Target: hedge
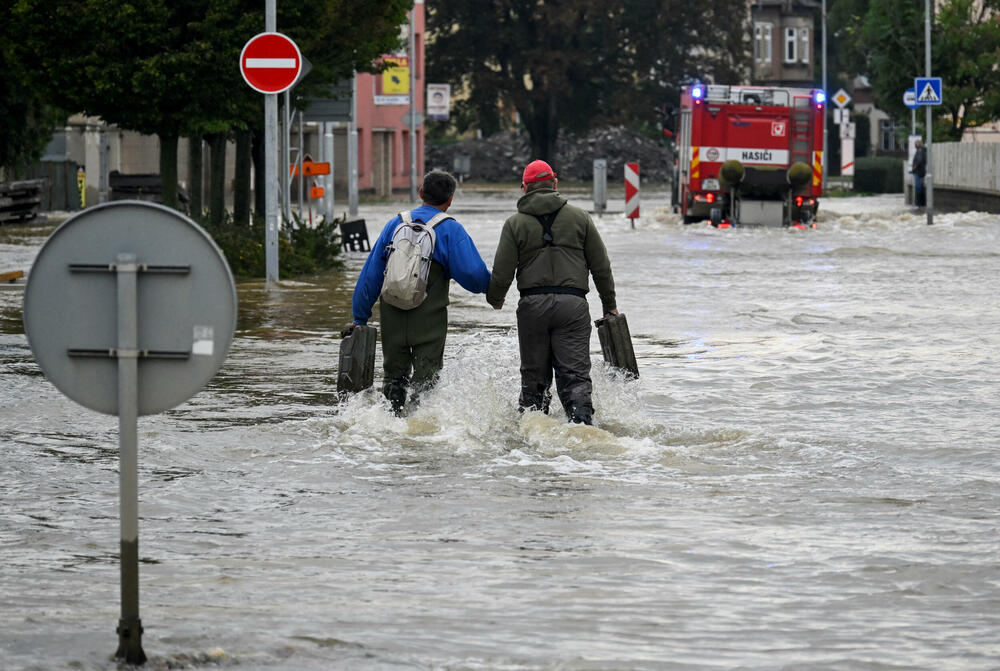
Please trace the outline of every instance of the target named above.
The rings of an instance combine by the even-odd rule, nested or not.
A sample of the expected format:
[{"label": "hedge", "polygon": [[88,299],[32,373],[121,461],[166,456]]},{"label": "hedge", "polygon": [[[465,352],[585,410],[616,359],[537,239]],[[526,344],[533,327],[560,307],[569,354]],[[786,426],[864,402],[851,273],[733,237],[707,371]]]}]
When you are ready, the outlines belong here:
[{"label": "hedge", "polygon": [[875,193],[899,193],[903,191],[903,159],[892,157],[863,157],[856,159],[853,191]]}]

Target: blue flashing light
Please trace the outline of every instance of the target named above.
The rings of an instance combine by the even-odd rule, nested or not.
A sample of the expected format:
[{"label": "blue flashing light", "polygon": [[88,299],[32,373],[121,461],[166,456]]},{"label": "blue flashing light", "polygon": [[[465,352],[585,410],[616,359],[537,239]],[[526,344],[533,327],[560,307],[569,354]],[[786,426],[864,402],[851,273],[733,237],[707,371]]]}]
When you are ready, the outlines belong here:
[{"label": "blue flashing light", "polygon": [[693,99],[698,100],[702,99],[704,92],[704,88],[700,85],[694,85],[691,90],[691,95]]},{"label": "blue flashing light", "polygon": [[821,90],[817,90],[814,94],[814,100],[817,105],[823,105],[826,101],[826,93]]}]

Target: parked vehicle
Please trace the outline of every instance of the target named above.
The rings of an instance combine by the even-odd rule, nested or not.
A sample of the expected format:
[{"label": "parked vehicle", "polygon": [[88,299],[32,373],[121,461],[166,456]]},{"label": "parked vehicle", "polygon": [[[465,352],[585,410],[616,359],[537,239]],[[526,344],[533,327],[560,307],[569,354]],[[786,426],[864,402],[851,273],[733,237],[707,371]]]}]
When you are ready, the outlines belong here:
[{"label": "parked vehicle", "polygon": [[707,220],[717,227],[748,225],[815,227],[814,220],[822,190],[822,157],[826,97],[823,91],[803,88],[695,84],[685,87],[681,95],[677,177],[678,191],[676,206],[686,224]]}]

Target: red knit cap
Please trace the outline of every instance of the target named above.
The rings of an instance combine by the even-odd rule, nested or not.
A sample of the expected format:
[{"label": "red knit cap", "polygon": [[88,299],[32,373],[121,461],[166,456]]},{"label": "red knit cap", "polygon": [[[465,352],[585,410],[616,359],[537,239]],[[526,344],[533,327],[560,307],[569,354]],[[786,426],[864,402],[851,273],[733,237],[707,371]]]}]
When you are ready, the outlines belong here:
[{"label": "red knit cap", "polygon": [[525,184],[553,179],[557,176],[549,164],[541,160],[535,160],[528,165],[523,172],[522,181]]}]

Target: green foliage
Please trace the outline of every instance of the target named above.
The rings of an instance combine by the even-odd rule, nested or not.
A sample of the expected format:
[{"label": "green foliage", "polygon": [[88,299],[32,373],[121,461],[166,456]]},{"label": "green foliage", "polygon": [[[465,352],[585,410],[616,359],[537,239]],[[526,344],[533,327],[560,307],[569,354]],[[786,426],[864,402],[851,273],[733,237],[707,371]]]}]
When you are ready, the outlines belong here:
[{"label": "green foliage", "polygon": [[22,170],[41,155],[57,124],[64,122],[65,114],[44,101],[31,84],[28,74],[30,70],[16,54],[14,47],[18,39],[14,24],[4,17],[0,19],[0,171],[5,168],[14,176],[21,174]]},{"label": "green foliage", "polygon": [[[346,216],[328,222],[322,219],[314,228],[297,221],[294,225],[283,225],[278,240],[278,262],[280,276],[284,278],[314,274],[340,266],[341,243],[338,226],[346,220]],[[210,234],[225,256],[234,275],[243,278],[262,278],[266,276],[265,226],[263,217],[255,217],[250,226],[237,226],[228,214],[225,220],[217,226],[204,217],[200,222],[203,228]]]},{"label": "green foliage", "polygon": [[[264,3],[255,0],[14,0],[0,22],[0,45],[23,63],[31,63],[29,83],[42,102],[95,116],[125,129],[157,135],[171,146],[180,135],[197,136],[263,127],[263,96],[249,88],[242,79],[238,65],[240,52],[248,39],[265,30]],[[294,92],[299,96],[324,88],[356,71],[372,70],[376,56],[398,47],[410,0],[315,0],[278,3],[277,26],[295,40],[314,68]],[[170,184],[177,170],[172,152],[161,152],[160,172]]]},{"label": "green foliage", "polygon": [[[932,73],[944,81],[943,105],[933,109],[936,139],[960,140],[965,128],[1000,116],[1000,70],[995,66],[1000,59],[1000,0],[947,0],[934,4],[936,13],[933,19],[931,46]],[[900,119],[909,118],[909,112],[902,103],[902,93],[913,86],[913,78],[926,75],[925,48],[925,17],[923,0],[837,0],[829,16],[829,23],[833,36],[833,43],[841,47],[834,55],[846,72],[866,75],[872,86],[877,106]]]},{"label": "green foliage", "polygon": [[943,110],[949,114],[951,123],[941,115],[934,129],[934,138],[942,140],[960,140],[965,128],[996,119],[1000,114],[1000,72],[997,67],[1000,57],[1000,15],[995,14],[1000,8],[998,0],[952,0],[941,7],[935,21],[935,30],[932,38],[934,74],[943,78]]},{"label": "green foliage", "polygon": [[862,157],[855,161],[854,191],[873,193],[899,193],[903,191],[903,159],[892,157]]},{"label": "green foliage", "polygon": [[577,132],[609,122],[631,124],[654,117],[654,106],[677,101],[680,85],[696,77],[725,82],[740,82],[747,71],[749,55],[749,15],[744,0],[707,0],[693,4],[684,0],[627,0],[610,4],[601,0],[505,0],[486,4],[461,0],[438,0],[428,4],[428,79],[450,83],[454,91],[468,90],[469,96],[456,102],[456,119],[487,131],[502,128],[502,110],[509,115],[516,110],[530,137],[534,156],[550,159],[561,127]]}]

